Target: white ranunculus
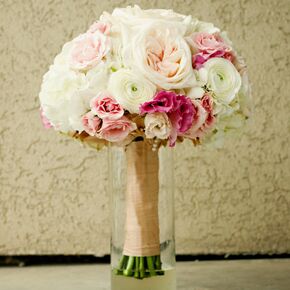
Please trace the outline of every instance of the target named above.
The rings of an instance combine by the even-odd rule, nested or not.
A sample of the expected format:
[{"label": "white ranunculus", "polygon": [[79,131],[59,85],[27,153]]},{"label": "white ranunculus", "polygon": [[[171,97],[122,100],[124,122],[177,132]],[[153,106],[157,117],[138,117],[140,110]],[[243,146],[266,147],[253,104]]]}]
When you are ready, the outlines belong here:
[{"label": "white ranunculus", "polygon": [[109,80],[108,89],[111,93],[113,97],[117,100],[122,107],[127,110],[131,113],[139,113],[139,108],[141,104],[152,99],[156,91],[156,86],[137,72],[127,69],[121,69],[116,72],[112,74]]},{"label": "white ranunculus", "polygon": [[169,137],[171,130],[172,126],[170,121],[168,117],[165,113],[154,113],[150,114],[146,114],[144,122],[145,124],[145,134],[147,138],[152,138],[156,137],[160,139],[166,139]]},{"label": "white ranunculus", "polygon": [[204,64],[204,68],[208,71],[208,78],[207,85],[209,89],[213,91],[215,99],[219,102],[226,104],[229,104],[235,97],[239,90],[241,86],[241,79],[240,75],[234,66],[230,61],[223,58],[211,58]]},{"label": "white ranunculus", "polygon": [[44,76],[39,97],[40,97],[41,106],[45,115],[55,129],[64,132],[74,131],[80,129],[78,119],[80,115],[86,112],[86,106],[83,98],[79,97],[78,93],[83,90],[87,89],[88,84],[84,74],[69,70],[67,66],[60,66],[55,64],[51,66],[49,71]]},{"label": "white ranunculus", "polygon": [[192,67],[192,57],[190,49],[183,36],[186,31],[186,27],[179,26],[175,23],[156,21],[151,24],[140,28],[127,43],[124,43],[124,58],[126,66],[136,69],[143,75],[160,88],[168,90],[173,89],[178,89],[192,86],[197,82]]}]

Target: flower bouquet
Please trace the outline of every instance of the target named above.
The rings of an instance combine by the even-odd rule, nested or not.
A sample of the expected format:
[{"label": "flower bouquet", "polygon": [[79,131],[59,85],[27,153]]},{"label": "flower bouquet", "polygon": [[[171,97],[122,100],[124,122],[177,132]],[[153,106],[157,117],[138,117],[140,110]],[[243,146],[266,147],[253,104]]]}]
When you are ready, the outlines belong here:
[{"label": "flower bouquet", "polygon": [[[243,127],[251,112],[250,93],[245,64],[243,60],[236,52],[226,34],[212,24],[200,21],[195,18],[178,14],[170,10],[143,10],[137,6],[124,8],[117,8],[110,14],[106,12],[84,33],[64,45],[62,50],[44,76],[40,94],[41,114],[45,127],[54,129],[98,149],[106,146],[123,149],[126,159],[127,175],[124,193],[126,200],[123,252],[112,275],[129,277],[133,280],[140,281],[159,276],[164,276],[164,265],[160,251],[159,221],[162,217],[158,214],[160,186],[159,182],[160,172],[159,156],[160,148],[172,148],[177,143],[187,139],[195,145],[213,143],[220,145],[225,134],[229,134]],[[175,288],[174,284],[155,288],[147,283],[146,289],[170,290]],[[113,289],[130,289],[112,285]]]}]

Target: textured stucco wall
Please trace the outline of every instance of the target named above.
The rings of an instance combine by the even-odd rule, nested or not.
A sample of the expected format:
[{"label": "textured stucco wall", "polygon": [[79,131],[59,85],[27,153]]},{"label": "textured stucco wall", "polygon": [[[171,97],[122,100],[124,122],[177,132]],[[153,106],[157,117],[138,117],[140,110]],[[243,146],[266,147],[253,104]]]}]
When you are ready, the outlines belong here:
[{"label": "textured stucco wall", "polygon": [[[0,7],[0,177],[0,254],[79,254],[92,253],[101,255],[109,252],[109,199],[106,191],[107,171],[107,150],[99,152],[81,148],[80,144],[50,131],[45,131],[40,124],[38,113],[38,94],[42,76],[64,43],[83,31],[105,10],[111,11],[114,6],[125,6],[132,1],[62,0],[0,0]],[[210,150],[203,148],[193,148],[189,143],[178,146],[176,158],[176,232],[178,253],[275,253],[290,252],[290,215],[289,108],[290,77],[289,68],[290,24],[290,0],[228,0],[218,1],[202,0],[154,0],[134,2],[144,7],[172,8],[182,13],[190,13],[203,20],[211,21],[228,32],[235,45],[246,58],[253,90],[255,106],[255,119],[240,140],[228,140],[223,150]]]}]

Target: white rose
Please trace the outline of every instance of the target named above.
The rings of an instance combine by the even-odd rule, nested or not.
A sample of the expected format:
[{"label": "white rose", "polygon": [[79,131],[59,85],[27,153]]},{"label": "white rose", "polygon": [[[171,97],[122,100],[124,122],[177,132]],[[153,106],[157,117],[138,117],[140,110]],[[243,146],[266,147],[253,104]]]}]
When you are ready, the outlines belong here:
[{"label": "white rose", "polygon": [[168,117],[165,113],[153,113],[151,114],[147,114],[144,121],[145,125],[145,134],[147,138],[152,138],[156,137],[160,139],[166,139],[169,137],[171,130],[172,126]]},{"label": "white rose", "polygon": [[225,104],[229,104],[235,97],[239,90],[241,86],[241,79],[240,75],[234,66],[230,61],[223,58],[211,58],[204,64],[204,68],[208,71],[208,79],[207,84],[208,88],[214,92],[214,96],[217,101]]},{"label": "white rose", "polygon": [[156,87],[152,83],[146,79],[141,75],[135,72],[128,69],[121,69],[116,72],[112,74],[109,80],[108,88],[111,93],[122,107],[127,110],[131,113],[139,113],[139,108],[141,104],[152,99],[156,91]]},{"label": "white rose", "polygon": [[84,74],[75,72],[70,70],[65,66],[52,65],[44,77],[39,97],[40,97],[41,106],[46,117],[55,128],[57,130],[64,132],[79,130],[81,129],[78,119],[82,114],[86,112],[86,106],[84,98],[79,97],[78,93],[82,90],[86,89],[88,85]]},{"label": "white rose", "polygon": [[183,27],[174,23],[163,21],[155,21],[151,24],[141,28],[124,44],[124,57],[125,65],[138,70],[143,75],[160,88],[168,90],[173,89],[179,89],[192,86],[197,82],[192,67],[192,57],[190,49],[183,36],[186,30],[185,26]]}]

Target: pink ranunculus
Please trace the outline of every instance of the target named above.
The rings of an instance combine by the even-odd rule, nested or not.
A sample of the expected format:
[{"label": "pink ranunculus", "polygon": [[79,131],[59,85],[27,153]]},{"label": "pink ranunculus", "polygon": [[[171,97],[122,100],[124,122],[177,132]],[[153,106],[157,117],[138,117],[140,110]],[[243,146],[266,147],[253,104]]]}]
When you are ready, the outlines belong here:
[{"label": "pink ranunculus", "polygon": [[87,112],[82,118],[82,123],[84,127],[85,132],[89,134],[91,136],[95,136],[97,135],[99,130],[101,127],[102,120],[99,117],[95,116],[93,112],[91,111]]},{"label": "pink ranunculus", "polygon": [[129,119],[124,116],[119,119],[115,120],[108,119],[104,119],[103,122],[102,126],[98,133],[99,136],[104,139],[110,142],[119,142],[124,140],[129,134],[131,132],[137,129],[137,127],[135,123],[130,121]]},{"label": "pink ranunculus", "polygon": [[52,125],[45,115],[42,108],[40,108],[40,115],[42,123],[44,127],[44,128],[48,129],[53,127]]},{"label": "pink ranunculus", "polygon": [[230,60],[232,59],[232,49],[222,38],[218,33],[212,34],[204,32],[200,32],[194,33],[189,37],[189,42],[195,52],[193,55],[193,66],[198,69],[209,59],[215,57],[223,57]]},{"label": "pink ranunculus", "polygon": [[111,95],[106,92],[101,92],[100,94],[91,100],[90,104],[92,112],[100,118],[102,119],[106,118],[108,119],[115,120],[120,118],[123,116],[124,112],[123,108],[120,105]]},{"label": "pink ranunculus", "polygon": [[92,33],[86,33],[81,35],[74,40],[74,45],[71,52],[70,57],[70,64],[71,68],[78,70],[86,70],[91,68],[99,64],[108,52],[110,48],[110,43],[109,38],[105,35],[97,31],[98,32]]},{"label": "pink ranunculus", "polygon": [[110,31],[110,25],[107,23],[101,21],[97,21],[95,22],[89,27],[88,32],[91,33],[96,33],[94,32],[98,31],[102,33],[108,35]]},{"label": "pink ranunculus", "polygon": [[168,91],[160,91],[155,95],[153,100],[144,103],[140,106],[140,110],[141,114],[149,113],[162,112],[160,113],[165,112],[167,113],[173,110],[176,105],[176,95],[174,92]]}]

